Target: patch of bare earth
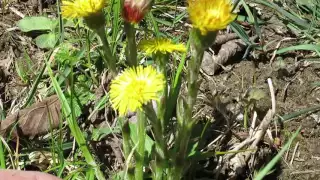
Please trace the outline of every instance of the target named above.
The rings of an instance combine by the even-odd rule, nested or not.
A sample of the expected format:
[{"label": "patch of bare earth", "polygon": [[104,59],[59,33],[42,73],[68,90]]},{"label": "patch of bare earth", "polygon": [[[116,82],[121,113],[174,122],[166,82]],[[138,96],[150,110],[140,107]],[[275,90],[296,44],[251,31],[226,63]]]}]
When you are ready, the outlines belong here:
[{"label": "patch of bare earth", "polygon": [[[200,89],[202,93],[200,100],[203,104],[206,116],[213,116],[215,122],[219,122],[220,126],[214,125],[211,130],[213,135],[208,141],[217,145],[211,147],[226,151],[234,150],[239,147],[249,150],[253,147],[257,147],[258,151],[254,153],[245,152],[234,155],[225,155],[221,158],[217,157],[213,159],[215,170],[211,172],[219,179],[229,178],[234,179],[252,178],[254,173],[266,165],[296,130],[302,125],[302,130],[288,151],[276,167],[274,172],[266,178],[271,179],[320,179],[319,167],[320,163],[320,131],[319,127],[320,115],[317,111],[286,121],[281,125],[275,123],[273,119],[268,122],[269,126],[257,146],[252,146],[252,142],[247,142],[253,134],[250,128],[254,118],[255,127],[259,126],[264,123],[272,106],[270,86],[266,80],[271,79],[273,88],[275,107],[274,119],[284,115],[296,112],[302,109],[319,106],[320,90],[313,85],[314,82],[320,82],[319,64],[302,60],[306,57],[313,55],[309,52],[295,52],[279,55],[274,54],[276,49],[301,43],[273,13],[265,13],[260,17],[268,23],[261,27],[262,38],[258,43],[270,43],[266,52],[254,51],[245,59],[241,61],[243,53],[238,54],[223,53],[231,57],[226,61],[219,61],[214,65],[205,64],[202,68],[203,83]],[[264,98],[258,100],[247,116],[249,129],[245,129],[243,123],[247,104],[246,100],[252,91],[257,89],[265,94]],[[222,59],[219,55],[221,51],[215,51],[213,57],[212,61]],[[220,71],[217,71],[216,65],[220,67]],[[267,8],[261,10],[268,12]],[[225,49],[232,46],[228,45]]]}]

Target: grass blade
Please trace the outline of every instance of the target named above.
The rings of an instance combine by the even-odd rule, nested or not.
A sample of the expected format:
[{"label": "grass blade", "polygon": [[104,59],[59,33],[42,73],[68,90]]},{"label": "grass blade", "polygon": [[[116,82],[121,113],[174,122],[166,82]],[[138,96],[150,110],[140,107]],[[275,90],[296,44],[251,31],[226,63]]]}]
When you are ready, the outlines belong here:
[{"label": "grass blade", "polygon": [[284,16],[289,19],[293,21],[298,25],[302,27],[307,29],[308,27],[309,29],[309,24],[308,22],[293,15],[282,8],[280,7],[276,4],[270,1],[260,0],[255,0],[255,2],[259,3],[274,9],[281,13]]},{"label": "grass blade", "polygon": [[282,54],[290,51],[303,50],[316,51],[320,51],[320,45],[308,44],[302,44],[300,45],[292,46],[283,48],[278,50],[276,53],[277,54]]},{"label": "grass blade", "polygon": [[72,114],[75,114],[73,113],[71,108],[57,80],[54,76],[53,72],[48,62],[46,62],[47,64],[47,69],[54,88],[58,96],[61,103],[63,112],[68,123],[68,125],[71,131],[71,133],[74,137],[81,150],[82,151],[86,161],[90,166],[92,166],[95,171],[96,178],[99,180],[105,180],[104,176],[97,165],[90,152],[86,143],[86,141],[78,124],[75,118]]},{"label": "grass blade", "polygon": [[310,113],[312,113],[320,110],[320,105],[319,105],[312,107],[303,109],[289,114],[287,114],[283,116],[282,116],[277,120],[280,121],[285,122],[297,117],[303,114]]},{"label": "grass blade", "polygon": [[281,158],[286,151],[290,146],[293,141],[299,133],[301,129],[301,126],[300,126],[297,131],[293,134],[289,140],[277,155],[268,163],[266,167],[265,167],[259,172],[258,173],[254,178],[254,180],[262,180],[276,164]]}]

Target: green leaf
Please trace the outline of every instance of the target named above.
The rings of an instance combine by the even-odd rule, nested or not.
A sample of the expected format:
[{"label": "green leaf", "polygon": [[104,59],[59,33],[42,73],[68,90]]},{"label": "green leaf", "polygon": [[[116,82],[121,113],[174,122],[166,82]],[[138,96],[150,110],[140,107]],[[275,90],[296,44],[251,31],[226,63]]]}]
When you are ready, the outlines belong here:
[{"label": "green leaf", "polygon": [[[137,123],[131,123],[130,121],[129,125],[130,129],[130,135],[131,139],[135,145],[136,144],[137,144],[139,140],[139,138],[137,132]],[[151,153],[152,147],[154,143],[154,141],[147,135],[146,134],[145,145],[145,149],[147,152],[149,156]]]},{"label": "green leaf", "polygon": [[312,6],[314,6],[314,4],[313,0],[296,0],[296,3],[299,5]]},{"label": "green leaf", "polygon": [[244,8],[248,16],[249,23],[250,22],[254,22],[254,18],[252,13],[249,7],[244,0],[241,0],[240,3],[240,5],[241,3]]},{"label": "green leaf", "polygon": [[316,51],[320,51],[320,45],[308,44],[303,44],[299,45],[293,46],[283,48],[278,50],[276,53],[276,54],[280,54],[285,53],[289,51],[303,50]]},{"label": "green leaf", "polygon": [[314,82],[310,84],[314,87],[319,87],[320,86],[320,82]]},{"label": "green leaf", "polygon": [[55,45],[58,39],[58,36],[54,33],[50,33],[46,34],[43,34],[39,36],[35,39],[36,43],[36,45],[40,48],[53,48]]},{"label": "green leaf", "polygon": [[99,141],[105,137],[106,136],[112,133],[119,133],[121,132],[121,128],[119,127],[109,128],[111,127],[103,127],[105,128],[101,128],[93,129],[92,138],[93,141]]},{"label": "green leaf", "polygon": [[248,95],[248,101],[258,101],[264,98],[265,96],[266,98],[266,95],[264,91],[260,89],[256,88],[252,88],[254,89],[251,89]]},{"label": "green leaf", "polygon": [[121,171],[119,171],[112,175],[112,179],[117,180],[123,180],[125,175],[125,173],[122,169]]},{"label": "green leaf", "polygon": [[297,111],[291,112],[293,113],[286,114],[282,116],[281,116],[277,119],[278,123],[280,121],[284,122],[288,122],[288,121],[292,120],[292,119],[304,114],[312,113],[316,112],[320,110],[320,105],[318,105],[311,107],[302,109]]},{"label": "green leaf", "polygon": [[244,29],[238,24],[234,22],[233,21],[230,25],[231,28],[233,32],[235,32],[247,45],[251,45],[252,44],[249,37]]},{"label": "green leaf", "polygon": [[20,20],[19,20],[17,24],[21,31],[25,32],[36,31],[34,30],[47,31],[52,31],[57,24],[57,21],[46,17],[40,16],[38,17],[26,17]]},{"label": "green leaf", "polygon": [[[72,99],[73,103],[72,101],[73,105],[73,109],[72,109],[74,112],[74,114],[76,118],[80,116],[82,114],[81,107],[81,103],[80,105],[75,97]],[[71,98],[70,96],[66,96],[67,98],[68,103],[71,104]]]}]

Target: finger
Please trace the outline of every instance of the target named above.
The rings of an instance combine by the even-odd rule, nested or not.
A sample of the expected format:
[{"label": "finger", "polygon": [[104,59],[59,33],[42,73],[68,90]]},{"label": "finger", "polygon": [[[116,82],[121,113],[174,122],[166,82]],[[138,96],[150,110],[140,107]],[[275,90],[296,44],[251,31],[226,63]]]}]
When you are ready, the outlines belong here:
[{"label": "finger", "polygon": [[0,177],[6,180],[62,180],[58,178],[48,174],[40,172],[32,171],[28,171],[10,170],[0,170]]}]

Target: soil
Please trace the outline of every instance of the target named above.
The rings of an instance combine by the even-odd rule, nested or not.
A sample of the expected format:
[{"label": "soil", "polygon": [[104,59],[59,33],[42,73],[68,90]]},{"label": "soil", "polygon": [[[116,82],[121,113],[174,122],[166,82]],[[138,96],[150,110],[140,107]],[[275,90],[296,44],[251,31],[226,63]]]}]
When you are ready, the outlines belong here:
[{"label": "soil", "polygon": [[[264,91],[267,97],[257,103],[258,116],[262,119],[271,105],[268,85],[266,79],[271,78],[276,92],[277,108],[277,115],[281,116],[302,109],[315,106],[319,104],[319,100],[317,99],[320,95],[319,91],[314,89],[311,84],[320,80],[320,77],[315,74],[319,66],[315,64],[303,68],[288,77],[279,76],[279,70],[275,70],[267,63],[259,63],[256,67],[252,61],[242,61],[234,65],[231,69],[232,73],[226,72],[220,74],[214,77],[215,85],[215,89],[220,96],[227,104],[231,105],[230,110],[234,116],[239,116],[239,114],[243,114],[244,110],[242,109],[235,110],[238,103],[234,104],[234,102],[245,96],[246,92],[254,87]],[[320,130],[318,126],[318,119],[319,114],[315,113],[313,115],[301,117],[285,123],[281,130],[277,134],[283,144],[296,129],[302,125],[302,132],[293,144],[288,153],[282,160],[280,173],[277,179],[320,179],[320,174],[317,170],[320,168],[319,153],[319,137]],[[292,164],[290,163],[296,143],[299,143],[299,145]],[[289,67],[296,64],[292,58],[286,58]],[[274,153],[281,149],[271,147]],[[243,134],[243,129],[239,129],[238,135]],[[269,142],[269,146],[273,146],[273,142]]]},{"label": "soil", "polygon": [[[312,84],[320,81],[319,70],[320,65],[317,63],[312,63],[300,59],[311,54],[308,52],[299,52],[289,53],[279,56],[275,60],[270,61],[273,51],[266,54],[257,52],[252,52],[250,57],[244,60],[239,60],[242,58],[236,58],[236,60],[228,63],[223,69],[214,76],[204,78],[206,82],[202,84],[202,91],[209,92],[219,97],[226,106],[228,113],[236,119],[243,116],[245,104],[244,100],[247,94],[253,89],[257,89],[261,90],[265,93],[266,97],[258,101],[255,109],[258,113],[259,119],[263,118],[268,110],[271,106],[269,87],[266,80],[270,78],[275,89],[276,101],[276,112],[277,116],[281,116],[307,108],[317,106],[319,103],[320,90]],[[280,143],[284,143],[295,130],[302,126],[301,132],[279,164],[275,172],[266,179],[320,179],[319,142],[320,135],[319,124],[319,111],[314,113],[298,117],[284,122],[282,127],[275,132],[274,137],[280,138]],[[276,48],[278,42],[290,36],[293,40],[282,43],[280,47],[286,47],[298,43],[296,38],[274,14],[266,13],[261,16],[270,24],[261,27],[261,32],[265,42],[272,42],[269,47],[271,49]],[[280,150],[275,144],[275,142],[268,142],[267,138],[264,138],[269,147],[269,152],[262,153],[266,157],[261,158],[260,166],[254,166],[256,170],[264,166],[270,161],[272,156]],[[241,136],[244,130],[240,128],[237,133]],[[275,126],[271,125],[275,131]]]},{"label": "soil", "polygon": [[28,69],[26,76],[32,80],[36,74],[38,70],[38,66],[43,63],[44,55],[44,51],[36,47],[33,42],[31,37],[26,34],[21,32],[16,25],[18,20],[22,19],[21,15],[22,16],[29,16],[38,14],[32,10],[32,6],[30,6],[30,2],[23,2],[19,3],[11,1],[7,6],[11,8],[1,8],[0,13],[0,65],[2,74],[1,79],[0,89],[2,89],[1,94],[4,105],[4,109],[9,109],[12,101],[13,100],[22,96],[27,92],[25,87],[29,85],[18,77],[16,70],[12,67],[18,66],[21,68],[27,68],[25,64],[29,58],[33,61],[33,65],[32,69]]},{"label": "soil", "polygon": [[[206,96],[210,96],[219,97],[230,115],[236,119],[240,116],[239,124],[242,124],[241,119],[243,115],[245,104],[244,100],[252,89],[258,89],[264,91],[265,97],[256,102],[255,110],[258,112],[259,119],[263,118],[268,110],[271,106],[269,87],[266,79],[271,78],[275,90],[276,98],[276,112],[277,116],[282,116],[306,108],[313,107],[319,104],[320,91],[312,85],[315,82],[320,82],[320,64],[308,62],[300,59],[312,53],[308,52],[297,52],[277,56],[271,63],[270,60],[273,52],[279,41],[286,37],[297,38],[294,34],[290,32],[274,13],[264,13],[261,18],[269,22],[261,28],[264,42],[272,42],[266,52],[253,51],[248,58],[241,60],[240,55],[236,61],[228,62],[223,70],[221,70],[213,76],[208,76],[203,73],[204,81],[201,86],[201,92]],[[271,179],[320,179],[320,127],[319,129],[320,115],[317,111],[311,114],[304,115],[289,121],[285,121],[282,127],[271,125],[272,129],[275,133],[275,137],[280,137],[280,144],[277,146],[272,142],[267,143],[272,152],[269,154],[274,155],[295,131],[302,125],[302,130],[279,165],[275,175]],[[29,35],[23,33],[16,28],[16,22],[22,18],[15,12],[8,8],[0,9],[0,103],[3,103],[5,110],[9,113],[14,100],[24,96],[29,91],[25,91],[25,87],[31,85],[19,78],[14,68],[16,63],[26,58],[26,52],[32,61],[36,61],[40,65],[41,61],[44,57],[45,51],[36,47]],[[13,7],[26,16],[39,14],[34,10],[34,4],[30,1],[32,0],[18,3],[12,2],[5,7]],[[205,116],[214,116],[215,109],[208,106],[203,112]],[[101,147],[97,147],[97,151],[101,151],[106,145],[109,152],[115,149],[109,144],[103,142]],[[291,44],[296,44],[298,41],[294,39],[290,41],[284,41],[280,47],[285,47]],[[246,134],[244,128],[237,128],[233,131],[240,136]],[[108,160],[108,165],[111,170],[113,165],[109,165],[115,160]],[[31,72],[28,76],[32,79],[36,74]],[[37,72],[38,65],[34,67],[33,72]],[[264,158],[262,166],[268,162]],[[298,144],[298,148],[294,152],[294,147]]]}]

